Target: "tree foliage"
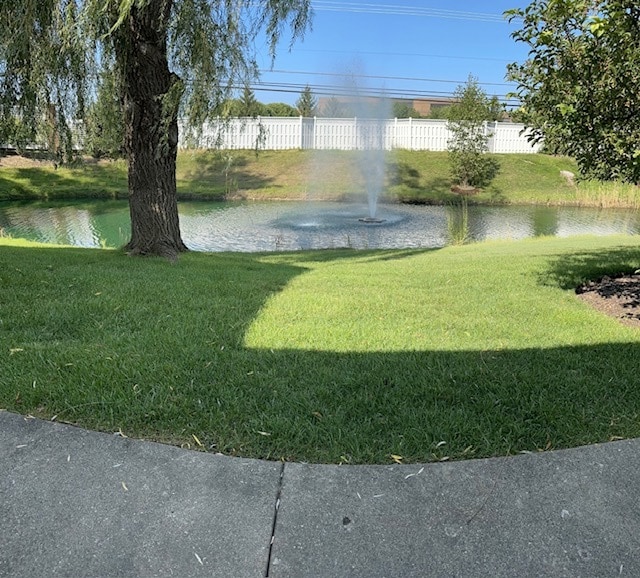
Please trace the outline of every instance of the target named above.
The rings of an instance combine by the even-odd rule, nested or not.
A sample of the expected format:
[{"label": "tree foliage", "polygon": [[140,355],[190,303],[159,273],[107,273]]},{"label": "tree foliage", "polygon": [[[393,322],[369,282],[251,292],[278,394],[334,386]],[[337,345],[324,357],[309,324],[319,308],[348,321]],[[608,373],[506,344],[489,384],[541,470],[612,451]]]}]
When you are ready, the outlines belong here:
[{"label": "tree foliage", "polygon": [[305,33],[311,16],[310,0],[51,0],[2,0],[0,7],[0,128],[8,138],[19,118],[23,130],[35,135],[40,124],[52,125],[56,143],[63,149],[70,149],[69,122],[85,116],[85,102],[96,90],[97,79],[107,63],[115,65],[124,117],[124,149],[128,159],[132,236],[127,248],[132,254],[159,254],[174,256],[186,248],[180,237],[175,182],[175,165],[178,137],[177,117],[180,111],[194,125],[201,125],[220,103],[228,99],[234,86],[246,84],[258,74],[254,45],[265,40],[272,60],[285,29],[291,29],[291,41]]},{"label": "tree foliage", "polygon": [[584,176],[606,180],[618,179],[640,184],[640,32],[640,4],[623,0],[535,0],[525,8],[511,10],[505,13],[509,19],[522,18],[522,27],[512,36],[529,47],[529,58],[523,63],[509,65],[508,78],[518,83],[517,94],[523,104],[517,117],[532,129],[532,139],[539,141],[543,139],[548,150],[574,156]]},{"label": "tree foliage", "polygon": [[488,109],[488,116],[487,120],[492,122],[504,120],[505,115],[505,108],[500,102],[497,96],[493,95],[488,101],[487,105]]},{"label": "tree foliage", "polygon": [[420,113],[410,104],[404,101],[395,101],[392,105],[392,113],[395,118],[421,118]]},{"label": "tree foliage", "polygon": [[88,105],[85,120],[84,150],[95,158],[105,157],[114,159],[124,156],[124,113],[120,96],[121,91],[118,85],[119,79],[113,67],[103,71],[98,82],[96,100]]},{"label": "tree foliage", "polygon": [[435,105],[437,106],[432,105],[430,112],[428,116],[429,119],[447,119],[448,117],[450,105]]},{"label": "tree foliage", "polygon": [[258,116],[262,113],[262,104],[257,99],[252,89],[247,85],[245,85],[238,101],[239,105],[239,110],[235,116],[248,117],[254,118]]},{"label": "tree foliage", "polygon": [[324,101],[320,111],[320,116],[328,118],[343,118],[353,116],[352,112],[349,107],[335,96],[330,97]]},{"label": "tree foliage", "polygon": [[300,116],[307,117],[314,117],[317,113],[317,100],[308,84],[300,94],[300,96],[296,102],[296,107]]},{"label": "tree foliage", "polygon": [[77,24],[79,17],[77,2],[73,0],[16,0],[11,2],[3,1],[0,6],[0,137],[5,141],[36,141],[39,132],[45,133],[50,137],[53,155],[69,159],[72,155],[69,122],[84,113],[85,96],[87,91],[87,73],[91,54],[85,50],[86,42]]},{"label": "tree foliage", "polygon": [[486,129],[486,122],[491,119],[491,102],[474,77],[470,75],[466,84],[457,88],[454,94],[454,103],[447,108],[447,126],[451,134],[448,144],[449,159],[453,176],[456,182],[464,186],[482,187],[492,180],[499,170],[499,165],[495,159],[484,154],[488,151],[488,140],[490,136]]},{"label": "tree foliage", "polygon": [[278,102],[273,103],[265,104],[263,106],[263,116],[282,117],[294,117],[299,115],[298,110],[293,106],[286,103]]}]

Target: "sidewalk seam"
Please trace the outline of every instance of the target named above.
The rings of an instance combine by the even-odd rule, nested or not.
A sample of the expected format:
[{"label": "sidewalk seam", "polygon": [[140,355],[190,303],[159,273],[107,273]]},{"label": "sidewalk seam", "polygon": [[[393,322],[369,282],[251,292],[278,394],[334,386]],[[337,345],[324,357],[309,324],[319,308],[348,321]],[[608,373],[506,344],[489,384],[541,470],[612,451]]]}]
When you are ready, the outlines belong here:
[{"label": "sidewalk seam", "polygon": [[271,566],[273,547],[275,539],[275,534],[278,514],[281,498],[285,468],[285,462],[281,463],[279,480],[276,494],[271,535],[267,560],[267,564],[265,574],[265,578],[269,578]]}]

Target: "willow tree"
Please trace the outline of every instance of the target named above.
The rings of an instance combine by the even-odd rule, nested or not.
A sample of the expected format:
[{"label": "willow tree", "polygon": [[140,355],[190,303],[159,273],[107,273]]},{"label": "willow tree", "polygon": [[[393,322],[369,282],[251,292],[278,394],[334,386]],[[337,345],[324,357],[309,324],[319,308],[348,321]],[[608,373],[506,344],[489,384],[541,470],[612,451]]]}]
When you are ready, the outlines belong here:
[{"label": "willow tree", "polygon": [[0,5],[0,137],[11,138],[20,130],[33,136],[40,125],[49,126],[56,135],[56,148],[64,155],[70,148],[70,121],[83,117],[85,104],[100,70],[107,66],[115,66],[124,114],[125,138],[124,146],[128,161],[128,181],[131,222],[131,238],[126,248],[130,254],[154,254],[172,257],[187,249],[180,235],[175,176],[178,139],[178,117],[181,111],[192,125],[197,126],[206,120],[211,110],[228,97],[234,86],[244,85],[257,76],[256,43],[265,42],[272,60],[282,35],[289,28],[291,41],[303,35],[311,20],[310,0],[93,0],[1,0]]}]

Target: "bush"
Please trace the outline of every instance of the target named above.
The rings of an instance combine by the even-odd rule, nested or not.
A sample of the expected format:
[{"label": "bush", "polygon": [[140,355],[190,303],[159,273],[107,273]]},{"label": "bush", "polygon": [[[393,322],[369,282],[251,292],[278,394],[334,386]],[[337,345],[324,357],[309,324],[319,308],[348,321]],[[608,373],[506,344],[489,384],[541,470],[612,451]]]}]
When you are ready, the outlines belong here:
[{"label": "bush", "polygon": [[484,187],[489,184],[498,173],[500,169],[500,164],[495,158],[476,151],[462,150],[450,151],[450,162],[452,176],[456,184],[478,188]]},{"label": "bush", "polygon": [[464,186],[479,187],[486,186],[497,174],[499,170],[499,164],[495,158],[487,156],[488,146],[488,141],[491,135],[487,129],[487,121],[491,119],[493,114],[492,103],[478,85],[476,81],[471,75],[466,85],[456,90],[456,102],[447,110],[448,128],[452,135],[448,143],[449,157],[452,175],[456,183]]}]

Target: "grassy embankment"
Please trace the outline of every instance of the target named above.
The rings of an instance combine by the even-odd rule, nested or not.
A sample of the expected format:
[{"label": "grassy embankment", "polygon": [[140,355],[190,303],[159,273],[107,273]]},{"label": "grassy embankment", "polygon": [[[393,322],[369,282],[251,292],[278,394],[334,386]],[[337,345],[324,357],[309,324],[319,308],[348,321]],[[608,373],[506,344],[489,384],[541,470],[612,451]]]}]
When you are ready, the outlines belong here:
[{"label": "grassy embankment", "polygon": [[11,239],[0,239],[0,408],[110,431],[236,455],[317,462],[388,463],[397,455],[405,462],[490,456],[565,447],[640,435],[640,332],[594,311],[576,298],[572,289],[586,278],[638,268],[640,239],[626,236],[491,242],[435,250],[355,251],[346,250],[273,254],[186,254],[174,265],[160,259],[128,259],[118,251],[36,247]]},{"label": "grassy embankment", "polygon": [[[361,155],[356,152],[291,150],[287,151],[263,151],[257,157],[252,151],[181,151],[178,158],[177,178],[179,198],[215,200],[241,198],[261,200],[278,199],[345,199],[363,190],[358,162]],[[581,182],[572,187],[560,174],[561,169],[578,173],[574,161],[568,158],[539,155],[510,154],[497,155],[501,165],[500,173],[487,189],[470,198],[472,202],[498,204],[555,204],[597,206],[640,207],[640,188],[616,183]],[[56,170],[51,166],[28,168],[3,167],[0,171],[0,200],[83,198],[125,198],[127,193],[126,164],[120,162],[88,162],[78,167],[63,167]],[[398,150],[389,153],[385,194],[390,201],[429,203],[446,203],[454,201],[456,197],[450,190],[451,183],[446,152],[431,152]]]}]

